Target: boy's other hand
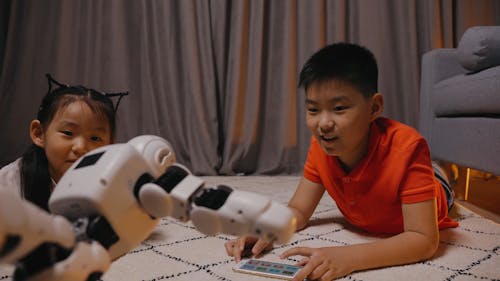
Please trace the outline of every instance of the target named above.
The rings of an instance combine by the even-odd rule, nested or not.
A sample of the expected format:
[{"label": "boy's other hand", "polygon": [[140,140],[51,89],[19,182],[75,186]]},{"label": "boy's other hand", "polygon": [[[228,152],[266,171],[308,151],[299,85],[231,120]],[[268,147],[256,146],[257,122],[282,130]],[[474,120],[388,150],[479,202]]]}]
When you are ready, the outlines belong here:
[{"label": "boy's other hand", "polygon": [[283,259],[292,256],[299,255],[304,257],[296,264],[303,267],[292,281],[308,279],[311,280],[333,280],[349,274],[353,271],[352,266],[349,261],[350,257],[346,247],[329,247],[321,248],[299,247],[295,247],[283,252],[280,257]]},{"label": "boy's other hand", "polygon": [[236,262],[241,261],[241,258],[247,256],[256,256],[260,254],[264,251],[270,250],[273,246],[272,242],[266,242],[256,237],[248,236],[244,236],[239,238],[231,240],[225,243],[225,248],[228,255],[234,257]]}]

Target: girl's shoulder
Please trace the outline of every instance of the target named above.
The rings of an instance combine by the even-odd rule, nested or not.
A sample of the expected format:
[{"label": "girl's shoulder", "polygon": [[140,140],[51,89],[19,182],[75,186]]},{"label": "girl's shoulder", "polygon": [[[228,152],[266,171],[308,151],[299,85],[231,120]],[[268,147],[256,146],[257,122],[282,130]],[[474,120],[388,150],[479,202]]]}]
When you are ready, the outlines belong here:
[{"label": "girl's shoulder", "polygon": [[0,169],[0,189],[4,189],[9,190],[17,194],[21,195],[21,185],[20,170],[21,158],[20,158],[11,163],[5,166]]}]

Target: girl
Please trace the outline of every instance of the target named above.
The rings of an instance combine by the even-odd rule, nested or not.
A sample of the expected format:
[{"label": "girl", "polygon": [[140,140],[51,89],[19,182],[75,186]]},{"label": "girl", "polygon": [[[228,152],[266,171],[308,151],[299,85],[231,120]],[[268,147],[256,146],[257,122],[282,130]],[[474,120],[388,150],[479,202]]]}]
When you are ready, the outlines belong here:
[{"label": "girl", "polygon": [[[48,201],[51,193],[56,184],[69,167],[80,157],[90,150],[115,142],[115,115],[119,102],[127,93],[106,94],[81,86],[70,86],[59,83],[47,74],[49,89],[43,99],[38,111],[37,118],[30,123],[29,130],[31,139],[33,143],[20,158],[0,170],[0,188],[9,188],[27,200],[48,211]],[[120,96],[115,108],[109,96]],[[58,87],[52,90],[53,83]]]}]

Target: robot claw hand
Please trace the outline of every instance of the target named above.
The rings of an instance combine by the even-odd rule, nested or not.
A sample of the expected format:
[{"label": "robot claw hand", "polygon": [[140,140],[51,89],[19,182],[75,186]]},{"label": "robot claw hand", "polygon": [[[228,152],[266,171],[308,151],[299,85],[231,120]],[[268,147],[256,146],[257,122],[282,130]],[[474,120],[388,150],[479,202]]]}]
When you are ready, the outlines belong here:
[{"label": "robot claw hand", "polygon": [[182,221],[191,220],[198,231],[208,235],[213,235],[221,233],[239,236],[244,235],[252,235],[257,236],[269,242],[274,241],[281,243],[288,241],[296,230],[296,221],[291,211],[286,207],[275,202],[264,196],[249,192],[237,190],[224,185],[213,187],[205,187],[202,179],[192,175],[188,169],[179,164],[172,164],[166,172],[155,181],[141,186],[138,195],[139,200],[146,212],[155,217],[163,217],[170,216]]}]

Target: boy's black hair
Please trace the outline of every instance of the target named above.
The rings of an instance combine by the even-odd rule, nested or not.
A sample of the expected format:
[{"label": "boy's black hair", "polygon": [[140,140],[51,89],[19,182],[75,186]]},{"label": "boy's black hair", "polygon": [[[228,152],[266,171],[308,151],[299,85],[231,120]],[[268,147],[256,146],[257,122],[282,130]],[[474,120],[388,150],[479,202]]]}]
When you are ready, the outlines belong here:
[{"label": "boy's black hair", "polygon": [[367,49],[359,45],[348,43],[337,43],[326,46],[315,53],[306,61],[300,73],[299,83],[299,87],[303,87],[307,91],[310,85],[317,82],[323,82],[331,80],[346,82],[355,87],[367,98],[378,92],[378,72],[376,59],[372,53]]},{"label": "boy's black hair", "polygon": [[[116,117],[115,115],[117,107],[113,105],[110,96],[118,95],[123,96],[129,93],[123,93],[107,95],[91,89],[81,86],[72,86],[60,84],[49,75],[47,75],[49,86],[48,92],[43,98],[37,114],[37,118],[40,122],[43,130],[46,130],[58,110],[76,101],[84,101],[96,114],[102,114],[108,121],[111,132],[111,140],[115,138]],[[48,201],[51,193],[52,181],[49,171],[49,164],[44,149],[32,144],[24,153],[20,162],[21,190],[22,196],[27,200],[48,211]],[[56,84],[58,87],[52,90],[52,84]]]}]

